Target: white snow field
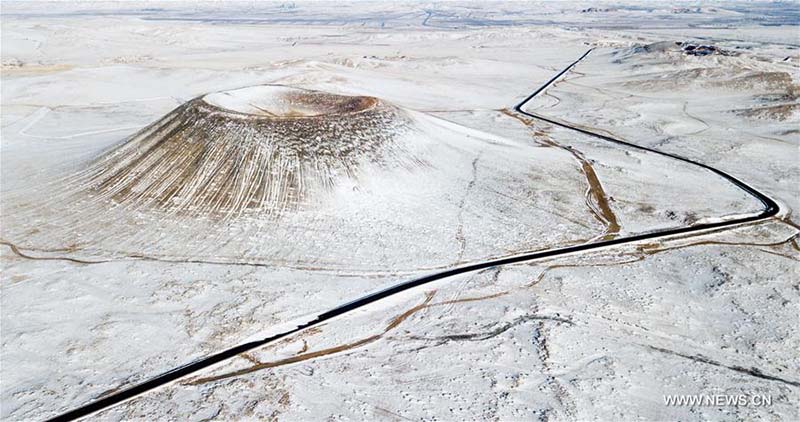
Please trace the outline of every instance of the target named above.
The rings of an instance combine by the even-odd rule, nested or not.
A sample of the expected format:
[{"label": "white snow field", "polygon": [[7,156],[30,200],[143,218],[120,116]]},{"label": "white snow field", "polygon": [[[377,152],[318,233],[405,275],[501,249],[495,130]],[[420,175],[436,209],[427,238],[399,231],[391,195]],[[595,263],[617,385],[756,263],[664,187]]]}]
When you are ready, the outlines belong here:
[{"label": "white snow field", "polygon": [[[105,399],[114,402],[83,413],[96,420],[800,420],[800,317],[798,193],[800,7],[794,3],[765,3],[377,2],[9,2],[0,3],[2,73],[0,95],[0,415],[3,420],[43,420]],[[291,331],[337,307],[411,280],[451,270],[455,273],[359,306],[119,401],[126,389],[240,344]],[[675,396],[722,397],[720,403],[667,404]],[[685,157],[739,179],[751,192],[710,169],[636,146]],[[520,258],[573,246],[577,249],[524,261]]]}]

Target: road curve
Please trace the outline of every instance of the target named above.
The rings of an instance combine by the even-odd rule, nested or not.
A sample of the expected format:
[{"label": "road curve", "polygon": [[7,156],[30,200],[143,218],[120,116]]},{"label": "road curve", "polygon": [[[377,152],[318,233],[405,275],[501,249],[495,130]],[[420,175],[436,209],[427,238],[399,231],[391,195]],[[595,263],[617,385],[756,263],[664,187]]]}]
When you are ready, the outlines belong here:
[{"label": "road curve", "polygon": [[757,214],[730,220],[656,231],[618,238],[518,255],[462,266],[439,272],[397,284],[388,288],[362,297],[320,314],[316,318],[287,331],[256,341],[248,342],[197,360],[154,377],[141,383],[114,393],[49,419],[49,421],[69,421],[84,417],[133,398],[150,390],[170,383],[200,370],[204,369],[252,349],[268,344],[352,311],[396,294],[445,278],[498,266],[531,261],[653,239],[689,233],[701,233],[709,230],[730,227],[774,217],[780,210],[778,204],[769,197],[734,177],[722,171],[687,158],[634,144],[563,123],[522,110],[526,104],[545,90],[586,57],[593,50],[590,49],[514,107],[514,111],[522,115],[585,134],[616,144],[643,151],[668,157],[703,168],[725,179],[761,202],[764,206],[763,210]]}]

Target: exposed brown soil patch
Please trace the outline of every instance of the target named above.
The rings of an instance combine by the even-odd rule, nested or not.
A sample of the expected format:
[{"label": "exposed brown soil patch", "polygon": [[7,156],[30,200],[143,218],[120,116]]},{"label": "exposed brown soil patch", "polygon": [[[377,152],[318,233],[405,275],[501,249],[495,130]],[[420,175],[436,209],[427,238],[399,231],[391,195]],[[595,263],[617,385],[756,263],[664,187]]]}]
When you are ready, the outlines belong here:
[{"label": "exposed brown soil patch", "polygon": [[360,112],[370,109],[378,104],[378,100],[374,97],[358,96],[345,96],[314,92],[312,93],[294,93],[284,96],[288,101],[304,108],[315,110],[317,115],[330,114],[346,114]]},{"label": "exposed brown soil patch", "polygon": [[755,90],[765,92],[798,92],[798,86],[794,84],[791,75],[786,72],[773,72],[755,71],[743,68],[704,68],[684,69],[668,72],[641,75],[638,79],[633,80],[622,83],[621,86],[631,89],[653,91],[673,90],[702,88],[707,89],[718,89],[740,91],[748,91]]},{"label": "exposed brown soil patch", "polygon": [[[584,157],[581,152],[573,148],[564,146],[544,136],[537,137],[537,142],[543,146],[559,148],[571,154],[581,164],[581,171],[585,176],[588,186],[585,196],[585,201],[587,206],[594,217],[607,228],[602,238],[604,240],[609,240],[614,238],[619,232],[621,228],[611,207],[609,197],[606,193],[590,161]],[[532,125],[532,121],[521,117],[506,109],[500,111],[506,115],[516,119],[529,127]]]},{"label": "exposed brown soil patch", "polygon": [[757,107],[735,110],[733,112],[738,115],[750,118],[770,120],[785,121],[791,118],[795,114],[800,114],[800,104],[796,103],[792,103],[788,104],[783,104]]}]

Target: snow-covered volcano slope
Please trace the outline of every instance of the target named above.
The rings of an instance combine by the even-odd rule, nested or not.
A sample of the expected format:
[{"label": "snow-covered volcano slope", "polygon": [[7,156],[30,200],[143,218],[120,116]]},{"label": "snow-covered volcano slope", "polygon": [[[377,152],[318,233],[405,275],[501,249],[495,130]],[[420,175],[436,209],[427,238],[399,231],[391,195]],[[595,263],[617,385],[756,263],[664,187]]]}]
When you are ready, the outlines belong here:
[{"label": "snow-covered volcano slope", "polygon": [[[265,85],[203,95],[187,102],[85,165],[84,169],[33,193],[27,190],[5,204],[9,221],[4,237],[22,248],[41,251],[58,250],[83,259],[134,257],[279,264],[297,267],[360,270],[408,270],[449,265],[553,245],[559,239],[591,238],[600,229],[580,200],[580,180],[568,155],[547,149],[516,143],[369,97],[337,95],[273,85]],[[553,200],[557,193],[547,185],[566,181],[575,186],[575,203]],[[555,218],[547,204],[556,203],[579,210],[573,219]]]},{"label": "snow-covered volcano slope", "polygon": [[242,217],[275,217],[291,209],[302,208],[305,197],[338,184],[340,178],[355,177],[361,162],[373,162],[391,168],[412,168],[422,162],[404,151],[409,149],[395,141],[410,127],[410,119],[396,108],[369,97],[349,97],[271,86],[260,86],[207,95],[190,101],[134,136],[131,140],[105,155],[88,170],[90,187],[100,195],[114,199],[118,203],[134,209],[156,208],[168,214],[182,214],[213,219],[228,219]]}]

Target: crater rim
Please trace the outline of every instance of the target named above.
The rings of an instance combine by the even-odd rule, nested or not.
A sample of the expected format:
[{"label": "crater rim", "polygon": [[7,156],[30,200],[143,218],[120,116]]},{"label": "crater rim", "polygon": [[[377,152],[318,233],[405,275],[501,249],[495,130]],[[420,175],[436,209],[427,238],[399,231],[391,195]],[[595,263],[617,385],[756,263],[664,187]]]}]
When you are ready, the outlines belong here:
[{"label": "crater rim", "polygon": [[369,111],[377,107],[381,102],[378,98],[370,96],[350,95],[345,95],[275,84],[262,84],[208,93],[196,98],[204,105],[226,113],[262,119],[275,120],[315,119],[330,117],[353,115]]}]

